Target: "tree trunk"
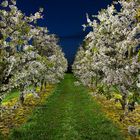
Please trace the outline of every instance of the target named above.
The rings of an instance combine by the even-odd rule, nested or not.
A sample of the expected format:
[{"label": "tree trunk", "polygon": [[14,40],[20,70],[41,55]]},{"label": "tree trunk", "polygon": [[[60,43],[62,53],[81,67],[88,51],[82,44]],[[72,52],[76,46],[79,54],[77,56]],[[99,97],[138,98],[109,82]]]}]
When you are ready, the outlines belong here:
[{"label": "tree trunk", "polygon": [[122,97],[121,103],[123,111],[124,110],[126,109],[126,96],[124,94]]},{"label": "tree trunk", "polygon": [[22,106],[24,103],[24,99],[25,101],[23,90],[22,93],[21,92],[19,99]]},{"label": "tree trunk", "polygon": [[43,84],[44,84],[43,80],[41,80],[41,91],[43,91]]},{"label": "tree trunk", "polygon": [[2,98],[0,96],[0,107],[2,103]]},{"label": "tree trunk", "polygon": [[45,80],[44,85],[44,91],[46,91],[47,84]]},{"label": "tree trunk", "polygon": [[127,100],[127,91],[125,87],[123,86],[120,87],[120,88],[122,95],[122,100],[120,100],[121,105],[123,110],[125,111],[126,110]]}]

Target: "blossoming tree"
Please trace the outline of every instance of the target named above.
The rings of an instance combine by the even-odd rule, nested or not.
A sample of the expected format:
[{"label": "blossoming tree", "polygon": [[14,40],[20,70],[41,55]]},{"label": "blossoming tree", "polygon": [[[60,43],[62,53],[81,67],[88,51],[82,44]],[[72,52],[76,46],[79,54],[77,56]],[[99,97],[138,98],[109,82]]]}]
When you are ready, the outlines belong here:
[{"label": "blossoming tree", "polygon": [[[20,99],[23,99],[22,104],[24,99],[24,94],[30,85],[34,86],[41,85],[42,79],[46,81],[53,80],[50,78],[52,75],[52,71],[57,73],[58,75],[60,74],[62,78],[67,67],[67,62],[61,50],[57,48],[56,40],[54,36],[49,35],[47,29],[36,26],[36,21],[41,18],[43,18],[42,13],[44,9],[41,9],[33,15],[29,16],[25,16],[16,6],[16,1],[14,0],[8,1],[6,0],[1,3],[0,18],[0,74],[0,96],[4,95],[8,92],[15,88],[20,89],[21,93]],[[60,63],[62,61],[61,65],[58,65],[53,62],[48,60],[48,56],[45,57],[45,54],[42,54],[43,51],[49,53],[49,47],[51,51],[56,50],[50,55],[53,56],[58,57],[56,61]],[[58,77],[54,77],[53,82],[54,83],[58,82]],[[42,39],[37,37],[42,31]],[[34,40],[42,44],[34,44]],[[44,51],[42,47],[46,47],[46,51]],[[43,40],[47,42],[49,43],[44,44]],[[56,71],[53,71],[54,67]],[[49,40],[45,40],[48,38]],[[48,77],[48,79],[45,78]]]},{"label": "blossoming tree", "polygon": [[[90,56],[90,61],[89,65],[85,65],[86,67],[81,68],[84,72],[85,68],[87,72],[82,74],[82,77],[85,77],[85,74],[87,73],[92,76],[91,80],[95,79],[96,83],[105,87],[116,89],[116,90],[121,96],[120,102],[124,111],[130,104],[134,106],[137,96],[140,96],[138,91],[140,87],[139,81],[140,71],[140,57],[139,48],[140,40],[139,36],[140,32],[140,24],[136,17],[139,6],[137,3],[138,1],[136,0],[128,2],[124,1],[120,1],[116,3],[121,5],[120,11],[115,9],[116,4],[113,4],[106,9],[100,11],[96,17],[98,19],[91,21],[87,16],[88,26],[92,26],[93,31],[88,34],[85,40],[88,42],[86,47],[85,54],[84,58],[80,58],[76,58],[74,65],[75,68],[77,64],[77,59],[79,63]],[[76,76],[78,71],[76,69]],[[127,100],[130,98],[131,96],[131,100]]]}]

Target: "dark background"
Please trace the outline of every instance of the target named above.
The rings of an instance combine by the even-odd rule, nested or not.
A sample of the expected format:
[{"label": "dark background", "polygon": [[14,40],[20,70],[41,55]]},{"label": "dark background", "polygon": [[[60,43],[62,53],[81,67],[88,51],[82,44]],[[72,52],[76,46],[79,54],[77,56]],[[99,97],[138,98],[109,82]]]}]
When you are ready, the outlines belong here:
[{"label": "dark background", "polygon": [[22,10],[25,14],[30,15],[31,13],[35,13],[41,7],[45,8],[44,9],[43,16],[44,14],[44,19],[39,21],[38,24],[41,26],[47,26],[50,33],[56,34],[60,39],[59,45],[60,44],[61,45],[66,57],[68,60],[69,64],[69,68],[71,67],[70,66],[73,62],[75,55],[76,52],[78,48],[85,36],[89,31],[90,30],[86,30],[84,33],[82,25],[86,23],[86,13],[88,13],[90,17],[93,15],[97,14],[99,10],[103,9],[101,8],[106,8],[108,4],[109,4],[113,1],[111,0],[17,0],[17,2],[18,8]]}]

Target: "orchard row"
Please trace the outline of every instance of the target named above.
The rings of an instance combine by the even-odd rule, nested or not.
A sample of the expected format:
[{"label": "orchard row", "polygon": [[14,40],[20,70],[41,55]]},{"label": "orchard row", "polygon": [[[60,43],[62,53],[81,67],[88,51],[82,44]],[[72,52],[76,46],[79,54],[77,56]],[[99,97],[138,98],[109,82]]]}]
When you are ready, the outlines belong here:
[{"label": "orchard row", "polygon": [[111,6],[109,6],[105,9],[101,10],[96,16],[93,16],[93,20],[89,19],[87,14],[87,19],[88,25],[82,25],[86,28],[87,26],[92,28],[93,30],[87,35],[76,56],[75,61],[73,65],[73,71],[75,75],[84,85],[88,86],[96,92],[96,93],[103,94],[110,99],[114,99],[121,103],[122,108],[126,111],[135,109],[135,105],[140,102],[140,4],[139,0],[133,0],[125,1],[127,0],[122,0],[118,2],[114,2]]},{"label": "orchard row", "polygon": [[43,10],[41,7],[38,12],[33,15],[27,16],[18,9],[16,5],[16,0],[5,0],[1,3],[0,18],[0,96],[2,100],[7,93],[11,92],[12,89],[18,89],[20,92],[20,98],[22,103],[24,100],[24,95],[27,94],[30,86],[33,88],[32,93],[36,95],[35,91],[36,87],[42,87],[48,84],[54,84],[59,82],[59,80],[63,78],[64,74],[67,69],[67,61],[64,56],[61,49],[58,45],[58,40],[56,36],[48,33],[47,27],[41,27],[37,26],[37,21],[43,18],[42,14]]}]

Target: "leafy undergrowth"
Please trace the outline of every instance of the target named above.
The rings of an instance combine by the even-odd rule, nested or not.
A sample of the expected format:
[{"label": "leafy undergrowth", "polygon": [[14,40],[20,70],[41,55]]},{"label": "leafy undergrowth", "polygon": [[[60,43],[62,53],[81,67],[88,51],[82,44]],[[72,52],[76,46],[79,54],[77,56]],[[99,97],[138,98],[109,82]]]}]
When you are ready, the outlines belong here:
[{"label": "leafy undergrowth", "polygon": [[44,104],[41,108],[36,108],[33,113],[25,124],[18,128],[13,130],[10,135],[9,138],[11,140],[123,140],[124,138],[120,131],[116,126],[114,123],[104,116],[104,112],[103,114],[100,109],[100,105],[96,102],[92,100],[92,96],[88,94],[88,89],[82,86],[83,85],[77,86],[74,85],[75,78],[71,75],[67,73],[64,80],[59,84],[58,85],[54,92]]},{"label": "leafy undergrowth", "polygon": [[107,116],[109,118],[120,127],[122,131],[125,135],[125,137],[129,140],[135,139],[136,140],[140,140],[140,137],[139,136],[137,137],[130,136],[128,133],[128,127],[131,126],[135,126],[140,127],[140,105],[136,106],[136,108],[133,112],[129,112],[128,115],[126,115],[120,122],[121,115],[122,117],[124,113],[122,109],[121,110],[121,105],[118,103],[116,103],[112,100],[107,100],[104,96],[100,95],[96,96],[93,96],[95,100],[101,104],[102,106],[102,110]]},{"label": "leafy undergrowth", "polygon": [[[50,85],[49,84],[43,92],[39,92],[39,89],[37,89],[39,93],[37,94],[40,96],[36,97],[32,94],[30,94],[30,93],[25,96],[25,100],[24,105],[21,105],[18,99],[19,97],[19,93],[18,95],[16,91],[15,94],[13,96],[7,97],[6,98],[2,103],[1,107],[4,108],[6,108],[6,110],[2,111],[1,109],[0,124],[0,131],[2,134],[0,134],[0,140],[1,139],[2,139],[1,137],[6,136],[9,134],[10,130],[19,126],[27,121],[29,115],[30,116],[32,112],[32,111],[34,108],[39,106],[45,101],[47,97],[51,92],[53,90],[54,86]],[[1,135],[3,134],[3,136]]]}]

